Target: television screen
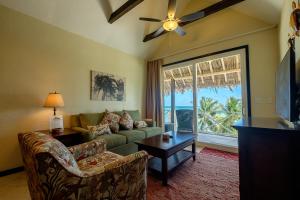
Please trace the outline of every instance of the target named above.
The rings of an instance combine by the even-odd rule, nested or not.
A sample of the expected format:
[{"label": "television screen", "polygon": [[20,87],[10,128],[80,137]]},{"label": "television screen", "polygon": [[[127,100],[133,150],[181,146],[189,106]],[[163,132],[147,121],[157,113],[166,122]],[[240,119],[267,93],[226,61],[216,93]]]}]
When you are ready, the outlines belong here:
[{"label": "television screen", "polygon": [[298,120],[298,109],[296,108],[297,94],[296,77],[295,54],[294,49],[290,48],[282,61],[279,66],[277,70],[276,79],[276,111],[280,116],[282,118],[291,122],[299,121]]}]

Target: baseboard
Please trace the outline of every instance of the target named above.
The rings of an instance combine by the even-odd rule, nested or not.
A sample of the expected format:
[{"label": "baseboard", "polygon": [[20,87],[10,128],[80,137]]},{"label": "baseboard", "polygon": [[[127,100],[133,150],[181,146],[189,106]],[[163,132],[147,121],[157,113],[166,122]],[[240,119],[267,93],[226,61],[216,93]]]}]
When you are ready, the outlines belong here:
[{"label": "baseboard", "polygon": [[19,172],[23,171],[25,169],[23,168],[25,167],[21,166],[19,167],[18,167],[10,169],[3,171],[0,172],[0,177],[1,177],[13,174]]}]

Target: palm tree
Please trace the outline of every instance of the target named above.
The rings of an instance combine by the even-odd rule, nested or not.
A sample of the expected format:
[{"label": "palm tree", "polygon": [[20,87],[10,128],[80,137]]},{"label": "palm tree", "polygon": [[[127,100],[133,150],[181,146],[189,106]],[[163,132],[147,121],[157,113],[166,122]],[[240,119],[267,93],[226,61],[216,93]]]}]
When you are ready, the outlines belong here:
[{"label": "palm tree", "polygon": [[198,128],[202,131],[209,132],[214,131],[212,132],[216,132],[218,128],[218,113],[222,110],[221,107],[221,106],[218,101],[214,100],[211,98],[202,97],[200,101],[200,107],[198,111]]},{"label": "palm tree", "polygon": [[94,85],[94,92],[97,92],[98,96],[101,90],[103,92],[102,96],[102,100],[106,100],[108,98],[113,99],[111,98],[116,98],[116,92],[118,89],[118,84],[116,80],[112,78],[108,75],[102,75],[98,74],[95,76]]},{"label": "palm tree", "polygon": [[[231,136],[237,136],[237,133],[235,129],[233,128],[232,127],[233,124],[242,118],[242,104],[241,99],[238,99],[234,97],[230,97],[227,101],[225,105],[224,107],[223,105],[223,109],[225,116],[222,123],[224,127],[231,130],[230,133]],[[221,131],[225,131],[224,129]]]}]

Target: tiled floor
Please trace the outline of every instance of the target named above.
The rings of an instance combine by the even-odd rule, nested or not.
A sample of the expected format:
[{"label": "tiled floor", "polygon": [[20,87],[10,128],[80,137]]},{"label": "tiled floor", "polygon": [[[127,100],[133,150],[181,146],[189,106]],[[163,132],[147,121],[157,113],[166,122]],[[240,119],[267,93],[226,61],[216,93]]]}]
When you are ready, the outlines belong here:
[{"label": "tiled floor", "polygon": [[30,200],[30,196],[27,187],[26,177],[25,172],[22,172],[7,176],[5,176],[0,178],[0,199],[3,200]]},{"label": "tiled floor", "polygon": [[[25,172],[21,172],[19,173],[13,174],[8,176],[0,177],[0,200],[30,200],[30,197],[29,192],[27,186],[26,176]],[[197,146],[196,151],[196,152],[200,152],[202,148]],[[191,150],[190,146],[186,149]]]}]

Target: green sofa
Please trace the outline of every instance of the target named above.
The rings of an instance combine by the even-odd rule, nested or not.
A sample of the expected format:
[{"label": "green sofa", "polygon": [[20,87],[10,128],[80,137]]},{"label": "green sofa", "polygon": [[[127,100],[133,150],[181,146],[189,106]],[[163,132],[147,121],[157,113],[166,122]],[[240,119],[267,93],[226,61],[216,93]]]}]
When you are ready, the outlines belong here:
[{"label": "green sofa", "polygon": [[[105,140],[107,144],[107,148],[108,150],[121,155],[128,155],[138,151],[137,146],[134,142],[149,137],[161,134],[163,129],[160,127],[156,127],[155,123],[148,123],[148,127],[144,128],[129,130],[121,130],[117,133],[115,133],[108,135],[97,136],[97,138],[101,138]],[[71,127],[73,130],[81,132],[83,137],[85,141],[89,141],[93,140],[95,136],[88,131],[87,128],[88,125],[95,125],[99,124],[102,120],[104,116],[104,112],[100,113],[83,113],[76,115],[71,115]],[[138,121],[142,119],[138,110],[132,111],[127,111],[134,121]],[[115,112],[115,113],[120,115],[124,112],[121,111]]]}]

